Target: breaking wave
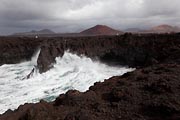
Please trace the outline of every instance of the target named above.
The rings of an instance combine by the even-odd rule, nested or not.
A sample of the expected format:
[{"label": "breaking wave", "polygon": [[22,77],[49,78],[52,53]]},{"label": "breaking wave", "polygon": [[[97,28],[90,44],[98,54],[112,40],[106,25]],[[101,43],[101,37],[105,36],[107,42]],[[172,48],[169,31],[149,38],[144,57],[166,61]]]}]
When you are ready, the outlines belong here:
[{"label": "breaking wave", "polygon": [[26,79],[26,77],[32,70],[37,64],[37,60],[40,50],[32,57],[31,61],[24,62],[17,64],[4,65],[0,66],[0,113],[4,113],[7,109],[16,109],[20,105],[26,103],[34,103],[39,102],[39,100],[43,99],[47,101],[53,101],[59,94],[64,93],[71,89],[75,89],[83,92],[87,90],[96,82],[103,81],[113,76],[121,75],[127,72],[133,71],[134,69],[123,67],[112,67],[101,63],[96,61],[92,61],[91,59],[84,56],[78,56],[75,54],[70,53],[66,51],[63,57],[56,57],[56,63],[53,68],[43,74],[39,74],[37,69],[29,79]]}]

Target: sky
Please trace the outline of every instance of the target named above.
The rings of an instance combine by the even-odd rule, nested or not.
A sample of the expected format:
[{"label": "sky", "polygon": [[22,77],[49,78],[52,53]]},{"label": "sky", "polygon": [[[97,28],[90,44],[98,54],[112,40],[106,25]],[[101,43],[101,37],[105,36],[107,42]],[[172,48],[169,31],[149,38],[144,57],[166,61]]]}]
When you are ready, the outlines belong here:
[{"label": "sky", "polygon": [[50,29],[56,32],[79,32],[83,30],[98,24],[107,25],[114,28],[119,30],[123,30],[129,28],[146,28],[162,24],[169,24],[175,26],[180,26],[180,0],[0,0],[0,34],[12,34],[12,33],[44,29]]}]

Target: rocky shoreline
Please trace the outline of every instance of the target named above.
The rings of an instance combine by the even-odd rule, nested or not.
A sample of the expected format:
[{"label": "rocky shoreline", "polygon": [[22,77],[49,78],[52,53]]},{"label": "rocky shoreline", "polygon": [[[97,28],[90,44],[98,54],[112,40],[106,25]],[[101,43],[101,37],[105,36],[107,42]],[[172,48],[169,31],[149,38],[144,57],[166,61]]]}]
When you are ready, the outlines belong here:
[{"label": "rocky shoreline", "polygon": [[48,103],[44,101],[40,101],[40,103],[34,104],[27,104],[20,106],[17,110],[13,111],[9,110],[0,117],[1,120],[65,120],[122,120],[180,120],[180,81],[180,65],[174,64],[161,64],[137,70],[131,73],[127,73],[120,77],[113,77],[108,80],[102,83],[97,83],[93,86],[87,92],[83,93],[76,91],[70,91],[65,94],[61,94],[54,102]]},{"label": "rocky shoreline", "polygon": [[179,34],[146,34],[142,35],[136,34],[138,35],[128,34],[129,33],[119,36],[105,36],[85,37],[63,38],[54,38],[47,40],[42,44],[41,49],[40,55],[38,59],[38,67],[41,73],[46,71],[50,69],[53,62],[54,63],[55,62],[55,58],[58,56],[62,56],[64,53],[64,51],[68,50],[73,53],[79,54],[80,55],[82,54],[87,56],[93,59],[98,59],[103,62],[107,64],[115,63],[115,65],[126,65],[132,67],[136,67],[136,68],[148,66],[155,64],[166,62],[171,62],[172,60],[177,62],[180,63],[178,55],[180,54],[179,50],[180,40],[179,42],[180,36]]},{"label": "rocky shoreline", "polygon": [[125,65],[138,68],[160,63],[169,63],[174,62],[180,63],[178,55],[180,54],[179,50],[180,40],[180,34],[130,34],[126,33],[126,34],[119,36],[100,36],[78,37],[44,37],[36,39],[32,37],[0,37],[0,65],[5,64],[11,64],[18,63],[25,60],[30,60],[33,54],[39,49],[42,49],[38,58],[38,67],[41,73],[45,72],[51,68],[53,63],[55,63],[55,57],[63,56],[64,52],[68,50],[73,53],[80,55],[84,55],[89,57],[93,59],[97,59],[108,64]]},{"label": "rocky shoreline", "polygon": [[33,55],[38,49],[39,48],[41,43],[42,43],[42,40],[37,40],[33,38],[23,37],[0,37],[0,65],[7,64],[12,64],[21,63],[19,62],[30,60]]},{"label": "rocky shoreline", "polygon": [[[18,56],[17,62],[29,59],[37,48],[42,48],[38,60],[38,67],[41,73],[46,71],[52,67],[51,64],[55,62],[55,58],[63,55],[66,50],[79,54],[83,54],[94,59],[98,59],[108,64],[119,65],[126,65],[138,68],[134,72],[128,73],[122,76],[113,77],[102,83],[95,83],[87,92],[83,93],[74,90],[61,95],[53,102],[48,103],[43,100],[36,104],[26,104],[21,106],[15,111],[8,110],[7,112],[0,116],[0,120],[76,120],[150,120],[179,120],[180,118],[180,66],[180,34],[155,34],[139,35],[125,34],[121,36],[106,36],[63,38],[65,37],[57,38],[41,38],[37,39],[31,38],[26,38],[28,42],[22,42],[19,47],[19,38],[16,39],[12,44],[10,39],[10,45],[4,41],[0,48],[7,52],[8,49],[17,49],[17,55],[12,56],[14,53],[9,52],[3,56],[2,52],[1,55],[0,64],[10,63],[14,63],[12,57],[16,58]],[[24,41],[25,38],[20,38]],[[1,37],[0,42],[2,42]]]}]

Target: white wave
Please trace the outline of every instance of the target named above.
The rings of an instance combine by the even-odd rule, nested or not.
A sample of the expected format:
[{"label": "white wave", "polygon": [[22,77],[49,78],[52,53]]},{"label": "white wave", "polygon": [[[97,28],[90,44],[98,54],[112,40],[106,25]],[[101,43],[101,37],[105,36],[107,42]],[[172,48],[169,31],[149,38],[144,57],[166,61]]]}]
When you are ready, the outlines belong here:
[{"label": "white wave", "polygon": [[26,103],[37,103],[40,99],[44,99],[50,101],[54,100],[59,94],[64,93],[71,89],[75,89],[83,92],[87,90],[96,82],[101,81],[101,82],[113,76],[121,75],[127,72],[135,70],[134,69],[122,67],[111,67],[101,63],[92,61],[91,59],[84,56],[79,57],[77,55],[66,52],[62,58],[60,57],[56,58],[56,63],[53,68],[45,73],[41,74],[37,72],[33,74],[30,79],[24,79],[31,71],[37,64],[37,59],[39,54],[39,50],[36,55],[32,59],[31,61],[25,62],[19,64],[15,64],[7,65],[0,66],[0,113],[2,113],[9,109],[16,109],[20,105]]}]

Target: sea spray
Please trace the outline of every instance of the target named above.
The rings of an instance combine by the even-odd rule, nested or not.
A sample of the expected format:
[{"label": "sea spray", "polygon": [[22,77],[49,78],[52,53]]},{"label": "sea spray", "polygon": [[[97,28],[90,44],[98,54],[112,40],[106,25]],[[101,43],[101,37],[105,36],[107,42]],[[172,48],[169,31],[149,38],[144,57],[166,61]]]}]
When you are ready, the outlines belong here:
[{"label": "sea spray", "polygon": [[16,109],[20,105],[26,103],[34,103],[39,102],[40,99],[44,99],[48,101],[54,100],[59,94],[64,93],[71,89],[75,89],[83,92],[87,90],[96,82],[103,81],[113,76],[121,75],[127,72],[135,70],[134,69],[122,67],[112,67],[101,63],[96,61],[92,61],[91,59],[84,56],[78,56],[74,54],[67,52],[64,53],[63,57],[57,57],[53,68],[46,72],[42,74],[36,73],[32,75],[29,79],[24,79],[32,70],[37,64],[37,60],[40,50],[32,57],[31,61],[21,63],[17,64],[6,65],[0,66],[0,113],[2,113],[9,109]]}]

